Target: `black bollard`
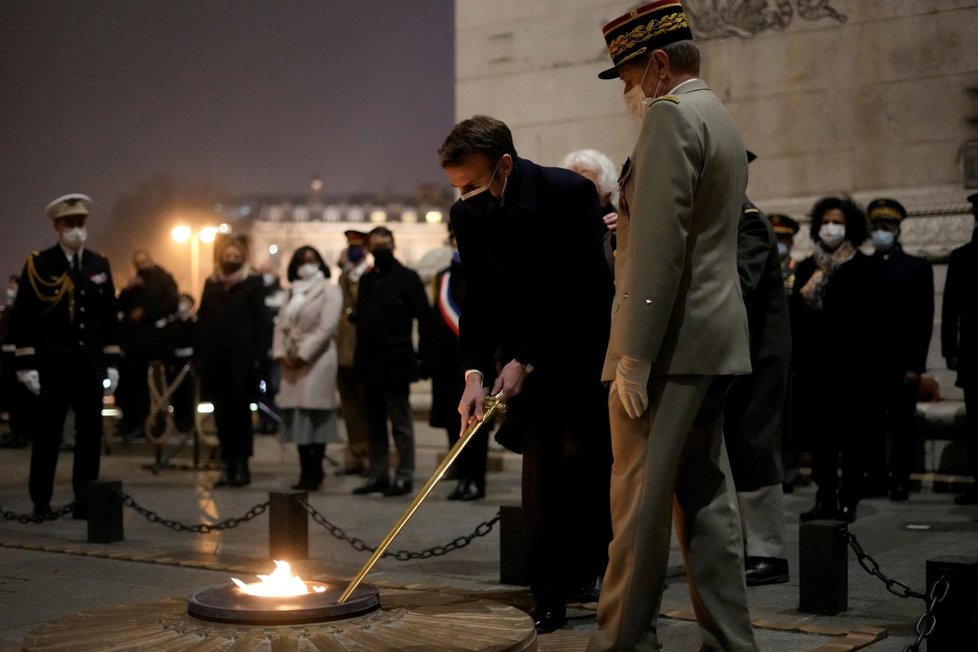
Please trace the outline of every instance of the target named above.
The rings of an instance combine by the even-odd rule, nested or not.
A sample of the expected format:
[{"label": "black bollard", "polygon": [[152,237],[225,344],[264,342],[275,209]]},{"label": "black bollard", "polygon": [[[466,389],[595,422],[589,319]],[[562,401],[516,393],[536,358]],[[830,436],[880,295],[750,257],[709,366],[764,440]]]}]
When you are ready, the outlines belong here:
[{"label": "black bollard", "polygon": [[309,555],[308,536],[308,515],[302,504],[307,498],[307,492],[303,491],[278,492],[269,493],[269,554],[272,559],[285,560],[307,560]]},{"label": "black bollard", "polygon": [[823,615],[834,615],[847,609],[848,594],[847,525],[840,521],[819,520],[800,523],[799,538],[799,611]]},{"label": "black bollard", "polygon": [[529,584],[530,539],[522,508],[518,506],[510,506],[502,505],[500,509],[500,583],[525,586]]},{"label": "black bollard", "polygon": [[86,488],[86,496],[88,516],[88,541],[95,543],[110,543],[124,540],[123,517],[122,483],[118,481],[90,481]]},{"label": "black bollard", "polygon": [[947,556],[926,560],[927,595],[929,601],[932,588],[943,576],[947,582],[947,592],[943,600],[936,604],[933,614],[936,624],[927,639],[927,652],[954,652],[978,649],[978,559],[964,556]]}]

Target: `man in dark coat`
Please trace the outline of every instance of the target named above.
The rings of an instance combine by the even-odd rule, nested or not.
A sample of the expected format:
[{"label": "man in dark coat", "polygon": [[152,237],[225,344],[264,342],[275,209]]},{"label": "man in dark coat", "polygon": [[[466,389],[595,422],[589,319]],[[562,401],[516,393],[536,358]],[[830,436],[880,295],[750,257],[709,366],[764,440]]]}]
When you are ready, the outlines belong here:
[{"label": "man in dark coat", "polygon": [[[926,361],[933,328],[934,306],[933,272],[929,261],[905,253],[899,242],[900,226],[907,215],[905,208],[896,200],[881,198],[871,201],[867,208],[872,240],[880,271],[882,293],[880,303],[883,328],[877,336],[878,345],[884,353],[880,358],[884,366],[881,393],[883,412],[879,421],[878,435],[872,439],[868,453],[868,485],[878,482],[877,494],[888,490],[892,501],[908,500],[910,474],[916,448],[916,403],[922,375],[926,368]],[[890,435],[889,477],[887,479],[886,446],[886,430]]]},{"label": "man in dark coat", "polygon": [[86,488],[88,481],[98,480],[102,437],[102,400],[104,391],[112,394],[117,386],[120,349],[118,343],[116,301],[109,261],[104,257],[83,247],[87,237],[85,226],[92,200],[84,194],[69,194],[55,200],[45,209],[59,235],[59,243],[41,252],[34,252],[28,257],[21,275],[10,339],[15,346],[15,364],[18,380],[39,398],[38,428],[34,430],[29,487],[35,516],[50,514],[54,479],[65,419],[70,407],[74,412],[76,432],[72,483],[75,497],[74,518],[87,519]]},{"label": "man in dark coat", "polygon": [[117,400],[123,414],[120,430],[125,438],[141,437],[149,411],[149,394],[147,375],[150,359],[165,359],[167,354],[159,326],[165,325],[165,320],[177,310],[179,298],[177,286],[172,276],[161,267],[155,263],[147,250],[138,248],[132,255],[132,262],[136,272],[129,285],[120,292],[118,299],[118,308],[122,316],[120,339],[124,356],[122,362],[120,384]]},{"label": "man in dark coat", "polygon": [[746,579],[748,586],[788,582],[788,564],[785,552],[785,533],[780,442],[790,359],[790,325],[776,236],[765,216],[748,200],[744,204],[738,227],[737,265],[748,320],[752,373],[735,380],[727,396],[724,419],[724,435],[744,526]]},{"label": "man in dark coat", "polygon": [[978,192],[968,197],[977,224],[970,242],[954,250],[951,254],[948,266],[943,297],[941,334],[942,352],[948,368],[957,372],[956,386],[963,388],[967,421],[967,455],[969,468],[977,483],[954,499],[957,504],[978,504],[978,301],[975,296],[975,280],[978,276]]},{"label": "man in dark coat", "polygon": [[451,184],[463,194],[450,213],[467,282],[461,314],[460,334],[466,383],[459,409],[463,425],[481,417],[487,387],[509,406],[504,428],[519,440],[509,445],[523,450],[523,510],[530,529],[532,556],[530,581],[535,603],[532,615],[541,633],[564,625],[566,592],[597,581],[606,566],[610,528],[609,505],[610,445],[606,390],[600,381],[600,369],[608,337],[611,288],[608,267],[603,258],[601,213],[594,184],[574,172],[537,165],[517,155],[508,126],[492,117],[477,116],[456,125],[439,150],[440,162]]},{"label": "man in dark coat", "polygon": [[[419,357],[412,342],[413,321],[418,321],[420,339],[419,346],[423,351],[426,344],[430,310],[423,285],[417,273],[405,267],[394,258],[394,235],[386,227],[377,227],[368,234],[368,248],[374,259],[374,267],[360,279],[356,309],[356,342],[355,365],[363,385],[371,438],[370,447],[371,469],[368,481],[354,490],[354,494],[382,493],[386,496],[402,495],[412,491],[415,462],[413,420],[409,399],[409,384],[418,378]],[[393,482],[389,477],[388,418],[399,459]]]}]

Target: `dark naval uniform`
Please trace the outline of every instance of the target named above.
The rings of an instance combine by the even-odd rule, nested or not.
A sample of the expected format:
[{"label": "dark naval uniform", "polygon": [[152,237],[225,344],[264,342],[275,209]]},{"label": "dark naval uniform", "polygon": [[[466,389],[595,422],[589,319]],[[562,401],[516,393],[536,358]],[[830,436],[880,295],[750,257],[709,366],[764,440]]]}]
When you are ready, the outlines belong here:
[{"label": "dark naval uniform", "polygon": [[[926,370],[926,361],[933,327],[934,305],[933,271],[929,261],[908,254],[896,243],[890,253],[876,252],[881,274],[883,320],[884,330],[880,333],[885,352],[883,397],[891,439],[890,454],[890,492],[906,491],[914,456],[916,439],[916,406],[920,375]],[[878,453],[885,452],[884,441],[879,441]],[[907,371],[916,375],[916,381],[907,380]]]},{"label": "dark naval uniform", "polygon": [[21,275],[11,339],[15,345],[15,365],[18,370],[38,370],[40,379],[40,414],[32,450],[29,490],[36,511],[43,513],[51,501],[54,478],[64,423],[69,407],[74,411],[76,433],[72,484],[76,500],[83,504],[76,515],[85,515],[83,503],[87,482],[98,479],[101,447],[103,382],[108,367],[117,367],[119,354],[115,292],[109,262],[104,256],[84,249],[77,251],[77,263],[69,262],[70,251],[58,244],[41,252],[34,252],[28,257]]}]

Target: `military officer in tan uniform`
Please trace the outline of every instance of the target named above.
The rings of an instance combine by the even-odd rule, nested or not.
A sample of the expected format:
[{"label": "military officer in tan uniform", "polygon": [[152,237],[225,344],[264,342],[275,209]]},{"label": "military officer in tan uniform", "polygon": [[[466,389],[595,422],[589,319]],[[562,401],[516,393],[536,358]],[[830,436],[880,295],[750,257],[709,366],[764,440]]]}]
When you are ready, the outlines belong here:
[{"label": "military officer in tan uniform", "polygon": [[737,228],[747,181],[746,149],[730,116],[699,75],[699,55],[680,2],[662,0],[633,10],[605,26],[603,30],[614,66],[599,76],[624,81],[626,106],[643,121],[639,139],[622,173],[612,330],[602,378],[611,382],[609,404],[614,459],[611,489],[613,536],[598,612],[599,629],[591,638],[588,650],[656,650],[654,626],[665,582],[673,514],[686,568],[693,606],[706,650],[756,650],[746,600],[743,548],[738,509],[722,435],[723,401],[734,376],[750,372],[748,325],[737,272]]}]

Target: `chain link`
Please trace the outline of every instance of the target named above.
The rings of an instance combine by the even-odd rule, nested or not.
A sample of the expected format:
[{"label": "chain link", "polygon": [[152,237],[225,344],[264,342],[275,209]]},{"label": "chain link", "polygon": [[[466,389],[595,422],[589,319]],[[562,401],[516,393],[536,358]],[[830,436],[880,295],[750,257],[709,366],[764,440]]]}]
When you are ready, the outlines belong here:
[{"label": "chain link", "polygon": [[926,605],[926,610],[920,617],[915,626],[917,637],[914,643],[904,648],[904,652],[918,652],[921,644],[932,632],[936,624],[936,618],[933,613],[936,605],[946,597],[949,589],[949,583],[946,577],[942,575],[932,587],[928,595],[914,591],[907,585],[885,575],[881,570],[878,562],[866,552],[858,541],[854,533],[847,531],[845,536],[850,546],[856,554],[858,563],[866,572],[882,581],[888,591],[902,598],[916,598],[924,601]]},{"label": "chain link", "polygon": [[140,505],[128,494],[122,491],[116,493],[122,498],[123,504],[133,509],[150,522],[159,524],[178,532],[189,532],[199,534],[204,534],[234,528],[243,523],[250,521],[265,512],[269,506],[269,501],[257,504],[250,508],[243,516],[230,518],[212,524],[202,523],[187,525],[174,520],[163,518],[157,513]]},{"label": "chain link", "polygon": [[[467,546],[475,539],[488,535],[500,518],[498,511],[494,517],[479,524],[471,534],[460,536],[445,545],[437,545],[418,552],[403,550],[392,552],[385,552],[382,557],[392,557],[399,561],[417,560],[440,556]],[[303,500],[301,504],[314,521],[329,531],[331,535],[338,539],[346,542],[358,551],[374,552],[375,548],[365,543],[362,539],[348,535],[343,529],[329,521],[326,517],[315,509],[307,500]]]},{"label": "chain link", "polygon": [[5,510],[0,511],[5,520],[15,520],[23,524],[32,523],[43,523],[57,520],[67,515],[72,512],[75,506],[76,502],[74,501],[56,510],[44,515],[24,514],[19,514],[11,511]]}]

